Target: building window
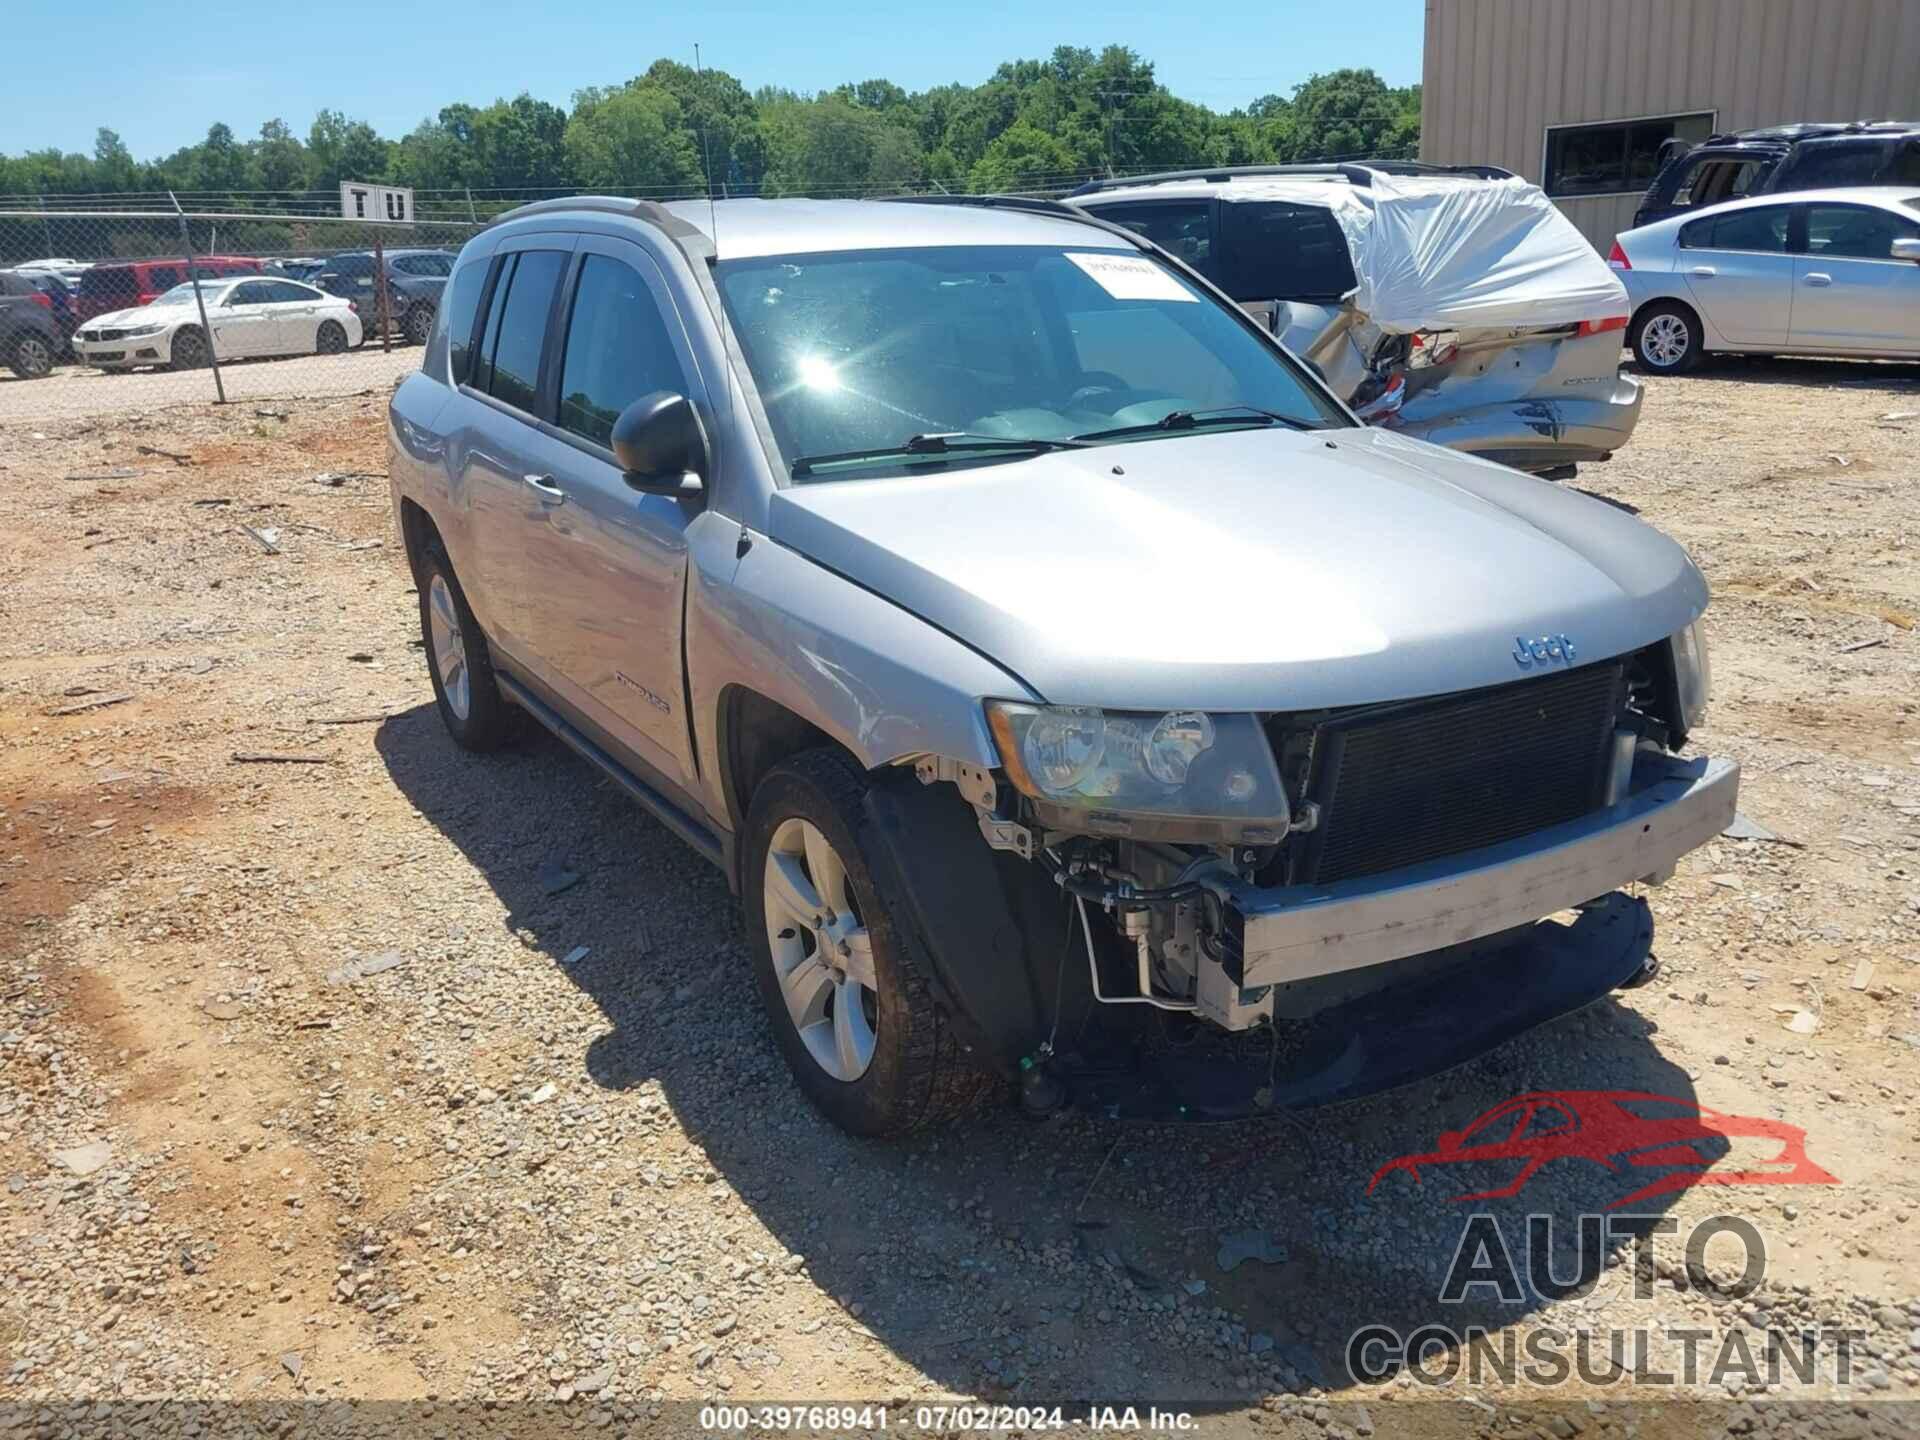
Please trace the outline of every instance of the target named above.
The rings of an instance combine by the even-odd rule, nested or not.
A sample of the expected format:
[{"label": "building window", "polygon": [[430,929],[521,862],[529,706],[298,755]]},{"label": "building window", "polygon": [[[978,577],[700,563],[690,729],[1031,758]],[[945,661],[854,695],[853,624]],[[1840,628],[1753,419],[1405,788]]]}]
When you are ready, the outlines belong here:
[{"label": "building window", "polygon": [[1678,140],[1691,144],[1707,139],[1713,130],[1714,115],[1710,112],[1589,125],[1554,127],[1547,130],[1543,187],[1550,196],[1561,197],[1639,192],[1651,183],[1661,167],[1661,148],[1665,141]]}]

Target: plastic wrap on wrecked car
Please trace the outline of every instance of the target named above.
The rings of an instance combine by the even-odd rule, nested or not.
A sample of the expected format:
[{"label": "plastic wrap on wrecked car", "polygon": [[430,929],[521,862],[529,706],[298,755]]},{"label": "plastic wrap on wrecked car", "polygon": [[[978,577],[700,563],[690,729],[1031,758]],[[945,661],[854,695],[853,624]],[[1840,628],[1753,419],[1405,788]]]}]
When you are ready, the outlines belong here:
[{"label": "plastic wrap on wrecked car", "polygon": [[1369,187],[1321,186],[1316,198],[1329,205],[1348,240],[1359,288],[1353,304],[1382,330],[1399,333],[1452,328],[1544,327],[1627,314],[1627,292],[1593,247],[1538,187],[1518,179],[1479,181],[1376,176]]}]

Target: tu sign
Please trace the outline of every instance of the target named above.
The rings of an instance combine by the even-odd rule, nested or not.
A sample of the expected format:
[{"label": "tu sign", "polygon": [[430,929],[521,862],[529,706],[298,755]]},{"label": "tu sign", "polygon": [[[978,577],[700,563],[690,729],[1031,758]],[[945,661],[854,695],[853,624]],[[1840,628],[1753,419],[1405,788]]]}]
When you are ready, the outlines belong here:
[{"label": "tu sign", "polygon": [[342,181],[340,185],[342,219],[365,222],[406,224],[414,221],[414,194],[411,188]]}]

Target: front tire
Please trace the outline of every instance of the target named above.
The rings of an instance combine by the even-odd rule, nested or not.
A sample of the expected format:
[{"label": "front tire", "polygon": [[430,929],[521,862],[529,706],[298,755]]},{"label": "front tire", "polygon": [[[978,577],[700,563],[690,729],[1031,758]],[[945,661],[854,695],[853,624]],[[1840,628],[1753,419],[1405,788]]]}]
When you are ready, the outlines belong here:
[{"label": "front tire", "polygon": [[175,333],[170,348],[169,369],[176,371],[193,370],[206,367],[209,362],[209,351],[204,334],[196,328],[187,328]]},{"label": "front tire", "polygon": [[862,801],[871,780],[837,749],[803,752],[773,769],[754,792],[744,832],[743,907],[761,995],[778,1044],[802,1093],[839,1128],[858,1136],[894,1136],[936,1124],[975,1107],[997,1083],[968,1059],[932,998],[921,961],[896,916],[905,912],[867,862],[860,839],[867,823]]},{"label": "front tire", "polygon": [[53,369],[54,357],[51,345],[42,336],[30,333],[17,337],[8,352],[7,365],[20,379],[36,379],[48,377]]},{"label": "front tire", "polygon": [[513,735],[513,709],[498,686],[486,641],[443,551],[432,547],[423,555],[418,574],[422,634],[431,680],[441,718],[453,740],[468,750],[484,753],[497,749]]},{"label": "front tire", "polygon": [[1645,305],[1635,317],[1629,341],[1638,364],[1652,373],[1682,373],[1696,368],[1704,355],[1703,327],[1698,315],[1686,306],[1676,302],[1660,301]]}]

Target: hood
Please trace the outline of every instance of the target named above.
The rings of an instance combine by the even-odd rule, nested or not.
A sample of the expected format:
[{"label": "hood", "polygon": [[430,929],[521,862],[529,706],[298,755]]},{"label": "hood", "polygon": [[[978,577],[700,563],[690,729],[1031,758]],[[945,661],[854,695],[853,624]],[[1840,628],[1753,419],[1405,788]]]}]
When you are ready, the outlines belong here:
[{"label": "hood", "polygon": [[1627,652],[1676,632],[1705,608],[1706,584],[1678,545],[1615,507],[1499,466],[1371,428],[1302,433],[1272,429],[1111,445],[923,477],[844,481],[787,487],[774,495],[769,514],[771,537],[980,650],[1052,703],[1143,709],[1288,710],[1412,698],[1522,679],[1514,654],[1517,639],[1565,634],[1579,664]]},{"label": "hood", "polygon": [[122,327],[134,324],[154,323],[155,318],[150,307],[132,307],[92,315],[83,323],[86,328],[99,328]]}]

